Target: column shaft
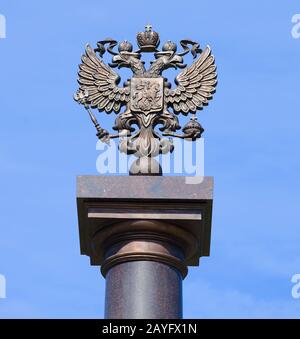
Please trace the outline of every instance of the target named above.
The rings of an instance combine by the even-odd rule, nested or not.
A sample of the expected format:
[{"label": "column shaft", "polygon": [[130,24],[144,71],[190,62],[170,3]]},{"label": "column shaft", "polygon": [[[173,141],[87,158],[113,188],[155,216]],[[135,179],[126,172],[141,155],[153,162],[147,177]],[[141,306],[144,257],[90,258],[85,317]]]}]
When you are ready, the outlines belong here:
[{"label": "column shaft", "polygon": [[176,269],[160,262],[148,261],[132,261],[119,264],[111,268],[106,275],[105,317],[108,319],[144,319],[177,319],[182,318],[182,276]]}]

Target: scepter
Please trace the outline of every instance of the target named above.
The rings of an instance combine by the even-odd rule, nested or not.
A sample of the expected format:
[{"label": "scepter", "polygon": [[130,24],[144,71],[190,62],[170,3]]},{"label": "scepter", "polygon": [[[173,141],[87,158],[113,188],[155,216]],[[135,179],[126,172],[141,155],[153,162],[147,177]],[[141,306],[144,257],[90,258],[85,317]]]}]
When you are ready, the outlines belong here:
[{"label": "scepter", "polygon": [[94,125],[97,131],[97,136],[101,141],[107,143],[109,146],[110,142],[109,132],[101,127],[99,123],[94,115],[90,109],[88,104],[85,104],[84,106],[88,113],[90,118]]},{"label": "scepter", "polygon": [[102,128],[94,115],[90,109],[89,104],[88,104],[86,99],[88,98],[88,92],[87,90],[81,91],[83,90],[78,90],[74,95],[74,100],[80,104],[83,104],[88,113],[90,118],[94,125],[97,131],[97,132],[96,136],[102,141],[108,144],[109,146],[110,142],[110,135],[108,131]]}]

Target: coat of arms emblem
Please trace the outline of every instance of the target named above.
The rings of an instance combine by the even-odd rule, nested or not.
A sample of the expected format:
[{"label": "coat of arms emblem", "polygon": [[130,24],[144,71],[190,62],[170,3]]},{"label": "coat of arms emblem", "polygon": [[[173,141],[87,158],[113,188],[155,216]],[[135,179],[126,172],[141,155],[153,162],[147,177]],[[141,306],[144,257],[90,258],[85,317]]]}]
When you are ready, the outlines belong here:
[{"label": "coat of arms emblem", "polygon": [[[204,130],[197,120],[196,112],[208,104],[208,100],[212,98],[217,82],[217,78],[215,62],[209,46],[202,51],[199,44],[190,40],[180,40],[182,51],[178,53],[176,44],[170,40],[164,43],[161,52],[157,49],[160,43],[159,34],[153,31],[151,26],[147,25],[145,31],[137,34],[138,49],[133,52],[133,45],[126,40],[118,44],[117,41],[110,39],[99,41],[95,50],[88,44],[85,53],[82,57],[82,62],[79,66],[79,79],[80,89],[74,94],[74,99],[86,108],[97,130],[97,135],[100,140],[107,142],[113,138],[120,138],[119,150],[128,154],[135,154],[138,158],[131,169],[131,174],[162,174],[159,164],[157,171],[148,169],[156,162],[152,159],[159,154],[173,151],[173,145],[170,137],[177,137],[192,140],[199,138]],[[115,112],[117,115],[113,129],[119,132],[113,135],[101,127],[91,109],[94,108],[107,113]],[[131,69],[133,74],[132,78],[125,81],[123,87],[119,87],[120,77],[112,68],[126,67]],[[163,71],[170,68],[182,69],[175,79],[177,87],[173,88],[166,78],[162,76]],[[183,135],[175,132],[181,128],[178,119],[177,114],[187,115],[191,113],[191,118],[182,129]],[[154,53],[155,58],[147,70],[142,59],[142,53]],[[190,52],[196,60],[188,67],[184,62],[183,57]],[[102,58],[106,52],[112,55],[112,62],[107,65]],[[162,134],[158,133],[155,128],[159,124]],[[114,49],[118,45],[118,51]]]},{"label": "coat of arms emblem", "polygon": [[163,107],[163,78],[131,78],[131,108],[132,112],[144,112],[146,115],[151,112],[158,112],[162,111]]}]

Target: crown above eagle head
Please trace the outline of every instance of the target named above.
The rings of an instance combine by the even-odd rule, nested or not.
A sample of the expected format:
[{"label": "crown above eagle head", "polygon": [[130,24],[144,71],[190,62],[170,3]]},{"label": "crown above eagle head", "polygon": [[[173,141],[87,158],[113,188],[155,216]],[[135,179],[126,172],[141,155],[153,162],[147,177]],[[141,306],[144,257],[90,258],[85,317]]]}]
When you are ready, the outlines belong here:
[{"label": "crown above eagle head", "polygon": [[137,35],[137,42],[139,47],[142,52],[152,52],[156,51],[156,49],[160,42],[159,34],[156,32],[152,30],[152,26],[148,23],[145,27],[145,31],[143,32],[139,32]]}]

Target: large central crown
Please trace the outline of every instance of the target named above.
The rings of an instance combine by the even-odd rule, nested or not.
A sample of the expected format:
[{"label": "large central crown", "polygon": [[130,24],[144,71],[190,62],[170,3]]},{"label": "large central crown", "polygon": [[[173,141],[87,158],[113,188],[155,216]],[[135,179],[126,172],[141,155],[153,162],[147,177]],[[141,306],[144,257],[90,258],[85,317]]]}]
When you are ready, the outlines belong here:
[{"label": "large central crown", "polygon": [[146,25],[145,27],[145,31],[143,32],[139,32],[137,35],[137,42],[139,47],[142,52],[152,52],[156,50],[156,48],[159,44],[159,34],[156,32],[152,31],[152,26],[150,25]]}]

